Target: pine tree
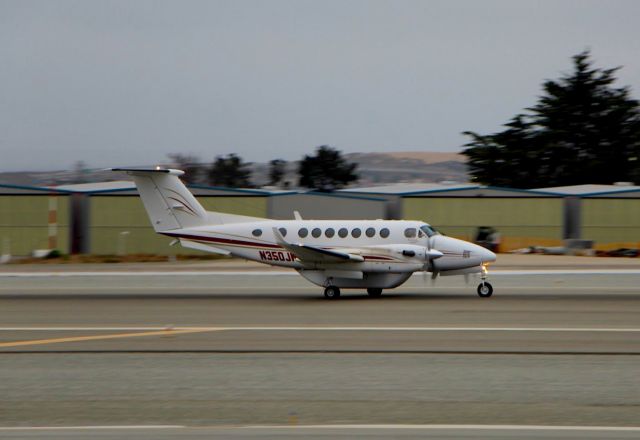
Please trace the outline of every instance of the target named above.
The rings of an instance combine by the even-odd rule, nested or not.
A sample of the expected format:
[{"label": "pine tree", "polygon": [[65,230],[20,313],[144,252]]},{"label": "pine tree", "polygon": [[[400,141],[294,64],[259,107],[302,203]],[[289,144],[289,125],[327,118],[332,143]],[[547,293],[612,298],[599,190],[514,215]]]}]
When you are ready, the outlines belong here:
[{"label": "pine tree", "polygon": [[322,191],[332,191],[343,187],[351,182],[357,181],[358,177],[355,172],[357,164],[347,162],[342,156],[340,151],[325,145],[317,148],[315,156],[305,155],[300,163],[298,170],[300,187],[301,186]]},{"label": "pine tree", "polygon": [[251,172],[248,168],[248,164],[244,162],[241,158],[234,154],[230,154],[225,157],[221,156],[217,156],[208,172],[209,184],[214,186],[229,187],[235,188],[240,187],[248,188],[252,186],[250,180]]},{"label": "pine tree", "polygon": [[492,185],[525,188],[593,183],[610,184],[617,181],[631,181],[640,182],[640,109],[638,101],[630,97],[629,87],[614,87],[615,74],[619,68],[605,69],[594,68],[589,58],[591,53],[586,51],[573,57],[574,71],[558,80],[548,80],[543,85],[543,94],[535,105],[505,124],[506,130],[490,135],[481,135],[471,132],[465,132],[471,139],[463,153],[467,156],[470,173],[478,182]]}]

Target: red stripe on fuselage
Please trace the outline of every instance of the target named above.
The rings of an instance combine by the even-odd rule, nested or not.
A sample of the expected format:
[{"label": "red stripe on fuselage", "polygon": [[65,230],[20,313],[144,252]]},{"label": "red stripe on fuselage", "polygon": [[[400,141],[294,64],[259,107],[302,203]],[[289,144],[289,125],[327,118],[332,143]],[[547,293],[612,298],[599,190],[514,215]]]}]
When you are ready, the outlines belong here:
[{"label": "red stripe on fuselage", "polygon": [[185,234],[177,234],[164,232],[163,234],[174,237],[211,242],[212,243],[235,245],[249,246],[258,248],[281,249],[283,248],[278,245],[266,243],[262,243],[252,242],[240,240],[220,238]]},{"label": "red stripe on fuselage", "polygon": [[394,261],[394,259],[389,257],[377,256],[365,256],[367,255],[363,256],[365,259],[366,260],[371,260],[388,261]]}]

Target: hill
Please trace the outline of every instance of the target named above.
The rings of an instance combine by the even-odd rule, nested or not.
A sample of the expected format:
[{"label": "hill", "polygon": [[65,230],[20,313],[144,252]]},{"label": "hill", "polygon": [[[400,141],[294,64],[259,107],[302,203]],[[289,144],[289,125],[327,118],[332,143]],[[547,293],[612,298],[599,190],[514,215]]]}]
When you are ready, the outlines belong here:
[{"label": "hill", "polygon": [[[352,153],[344,154],[347,160],[358,163],[358,173],[361,179],[353,186],[367,186],[406,182],[421,183],[419,182],[432,183],[445,181],[468,182],[468,176],[463,156],[457,153],[437,152],[408,151],[403,152],[373,153]],[[79,175],[77,171],[61,170],[42,172],[25,171],[0,173],[0,183],[39,186],[89,182],[108,181],[116,178],[111,172],[100,169],[86,171]],[[252,182],[257,186],[262,186],[268,184],[268,163],[252,163]],[[297,185],[297,160],[287,163],[287,174],[285,180],[289,181],[292,188]]]}]

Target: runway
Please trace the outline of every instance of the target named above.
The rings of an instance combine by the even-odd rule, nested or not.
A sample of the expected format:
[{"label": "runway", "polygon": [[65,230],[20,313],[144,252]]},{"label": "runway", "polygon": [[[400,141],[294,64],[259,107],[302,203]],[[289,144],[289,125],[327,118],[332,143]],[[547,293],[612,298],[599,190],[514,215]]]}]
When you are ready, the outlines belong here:
[{"label": "runway", "polygon": [[[493,277],[494,297],[487,299],[476,297],[475,284],[456,278],[438,280],[434,286],[415,276],[404,286],[374,300],[361,291],[345,292],[340,301],[325,301],[320,289],[295,276],[223,275],[186,274],[123,276],[92,274],[70,277],[3,277],[0,293],[0,427],[32,426],[179,425],[181,438],[203,438],[211,432],[241,438],[285,438],[289,436],[351,438],[366,435],[389,437],[389,429],[370,425],[417,425],[393,437],[421,438],[427,425],[502,425],[636,427],[640,408],[640,274],[631,272],[615,274],[513,274]],[[560,431],[514,428],[522,438],[598,438],[598,431]],[[320,425],[306,432],[237,428],[247,425]],[[428,434],[433,438],[469,437],[468,429],[449,427]],[[133,428],[130,438],[173,438],[169,432]],[[513,438],[513,431],[474,431],[472,438]],[[33,430],[0,432],[0,437],[35,438]],[[606,438],[633,438],[637,431],[611,431]],[[122,434],[102,430],[91,438],[111,438]],[[56,429],[39,436],[63,436]],[[337,425],[331,433],[324,425]]]},{"label": "runway", "polygon": [[484,425],[321,425],[295,426],[205,427],[189,427],[170,425],[159,425],[155,426],[108,426],[21,428],[0,429],[0,435],[8,439],[31,439],[50,438],[71,439],[86,438],[108,440],[125,438],[139,440],[173,439],[177,438],[193,440],[217,438],[274,440],[303,438],[308,439],[359,439],[364,438],[387,439],[392,438],[408,440],[413,439],[456,439],[460,438],[479,440],[508,439],[536,439],[547,438],[568,440],[603,439],[612,440],[637,439],[640,429],[609,427],[562,427],[540,426]]}]

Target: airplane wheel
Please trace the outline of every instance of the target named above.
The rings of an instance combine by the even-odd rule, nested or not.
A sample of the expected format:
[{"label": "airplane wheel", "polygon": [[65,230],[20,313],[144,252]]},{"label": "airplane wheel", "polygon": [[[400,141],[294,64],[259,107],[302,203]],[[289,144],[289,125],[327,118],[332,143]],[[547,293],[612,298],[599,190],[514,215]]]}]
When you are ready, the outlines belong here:
[{"label": "airplane wheel", "polygon": [[382,289],[380,288],[367,288],[368,295],[372,297],[377,297],[381,296],[382,292]]},{"label": "airplane wheel", "polygon": [[493,288],[491,284],[487,282],[483,282],[478,285],[477,292],[480,297],[488,297],[492,296],[493,290]]},{"label": "airplane wheel", "polygon": [[340,289],[334,286],[330,286],[325,288],[324,295],[327,299],[335,299],[339,297],[340,295]]}]

